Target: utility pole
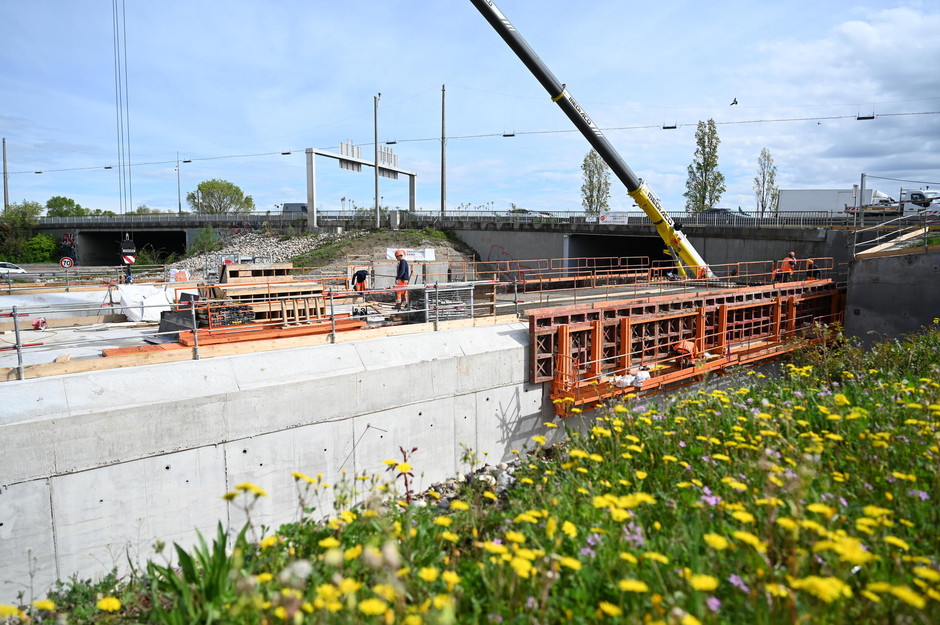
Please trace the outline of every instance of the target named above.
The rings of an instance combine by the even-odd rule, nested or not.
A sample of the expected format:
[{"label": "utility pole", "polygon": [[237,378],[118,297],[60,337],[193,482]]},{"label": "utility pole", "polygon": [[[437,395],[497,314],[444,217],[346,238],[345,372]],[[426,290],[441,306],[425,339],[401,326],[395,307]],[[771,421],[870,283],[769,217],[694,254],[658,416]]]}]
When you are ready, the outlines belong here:
[{"label": "utility pole", "polygon": [[177,150],[177,159],[176,168],[178,188],[178,213],[180,216],[182,212],[181,207],[181,198],[180,175],[180,168],[179,153]]},{"label": "utility pole", "polygon": [[375,220],[375,227],[380,228],[380,212],[379,179],[379,149],[377,125],[377,119],[378,105],[381,95],[380,91],[374,98],[374,182]]},{"label": "utility pole", "polygon": [[9,206],[8,176],[7,162],[6,141],[4,137],[2,140],[2,151],[3,183],[4,202],[3,206],[4,212]]},{"label": "utility pole", "polygon": [[445,120],[445,85],[442,84],[442,106],[441,129],[441,203],[440,207],[441,217],[444,218],[446,207],[446,143]]}]

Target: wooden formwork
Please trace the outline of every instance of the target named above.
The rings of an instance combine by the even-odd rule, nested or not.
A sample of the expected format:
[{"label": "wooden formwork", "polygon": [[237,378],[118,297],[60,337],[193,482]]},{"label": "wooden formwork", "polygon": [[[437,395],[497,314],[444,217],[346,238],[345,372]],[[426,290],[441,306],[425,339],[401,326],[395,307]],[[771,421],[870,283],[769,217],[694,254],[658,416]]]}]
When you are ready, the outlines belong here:
[{"label": "wooden formwork", "polygon": [[[733,365],[765,360],[792,349],[797,344],[789,339],[818,325],[827,326],[841,324],[844,307],[844,293],[830,281],[816,281],[612,302],[601,304],[533,310],[528,313],[530,330],[530,381],[534,383],[553,381],[553,397],[564,399],[568,406],[586,403],[617,393],[605,381],[645,365],[656,372],[643,390],[662,387]],[[683,367],[677,363],[676,343],[692,341],[698,361],[695,367]]]}]

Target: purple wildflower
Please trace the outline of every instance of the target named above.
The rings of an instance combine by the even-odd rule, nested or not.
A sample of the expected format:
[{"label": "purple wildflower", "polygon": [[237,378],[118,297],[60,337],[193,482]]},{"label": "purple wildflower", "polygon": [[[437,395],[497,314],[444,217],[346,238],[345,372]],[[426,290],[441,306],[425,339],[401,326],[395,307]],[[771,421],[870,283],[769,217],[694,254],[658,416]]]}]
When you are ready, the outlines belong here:
[{"label": "purple wildflower", "polygon": [[711,612],[716,613],[720,610],[721,602],[717,597],[713,596],[706,597],[706,604],[708,608]]},{"label": "purple wildflower", "polygon": [[587,555],[585,556],[593,557],[597,554],[596,553],[595,551],[589,547],[585,547],[580,550],[581,555]]},{"label": "purple wildflower", "polygon": [[930,498],[927,492],[920,490],[909,490],[908,494],[919,498],[923,501],[927,501]]},{"label": "purple wildflower", "polygon": [[728,578],[729,583],[746,593],[750,592],[749,588],[744,581],[739,575],[735,574],[731,574]]},{"label": "purple wildflower", "polygon": [[586,542],[591,546],[597,546],[601,542],[602,538],[600,534],[596,533],[592,533],[587,537]]}]

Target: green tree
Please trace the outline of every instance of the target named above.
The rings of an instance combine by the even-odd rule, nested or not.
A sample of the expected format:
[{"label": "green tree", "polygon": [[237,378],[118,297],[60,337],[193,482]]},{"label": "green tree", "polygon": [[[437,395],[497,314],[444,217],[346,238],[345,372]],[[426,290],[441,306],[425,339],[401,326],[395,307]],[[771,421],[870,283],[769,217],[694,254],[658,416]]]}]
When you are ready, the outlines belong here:
[{"label": "green tree", "polygon": [[198,231],[189,248],[189,252],[193,254],[210,252],[219,249],[220,237],[211,227],[207,226]]},{"label": "green tree", "polygon": [[142,215],[157,214],[161,212],[157,209],[153,209],[144,204],[140,204],[135,211],[132,211],[128,214],[137,214]]},{"label": "green tree", "polygon": [[43,263],[55,260],[53,256],[57,249],[57,241],[48,235],[40,233],[26,240],[23,245],[23,252],[19,259],[23,263]]},{"label": "green tree", "polygon": [[41,204],[24,200],[20,203],[13,203],[4,209],[0,221],[3,226],[0,230],[0,255],[7,260],[14,262],[20,261],[25,262],[22,258],[25,252],[26,241],[32,236],[32,232],[39,223],[39,217],[45,209]]},{"label": "green tree", "polygon": [[710,119],[706,122],[699,120],[695,136],[697,146],[693,157],[693,161],[688,167],[688,175],[685,194],[687,213],[694,214],[717,204],[726,189],[724,176],[718,169],[718,148],[720,141],[714,119]]},{"label": "green tree", "polygon": [[46,202],[47,216],[52,217],[61,217],[84,216],[90,212],[72,199],[62,196],[54,196]]},{"label": "green tree", "polygon": [[602,210],[606,210],[609,206],[610,184],[610,169],[597,152],[592,148],[585,157],[581,167],[583,175],[583,183],[581,188],[582,202],[586,215],[599,215]]},{"label": "green tree", "polygon": [[769,149],[763,147],[758,160],[758,173],[754,180],[754,186],[758,216],[776,214],[778,208],[779,192],[775,179],[777,170]]},{"label": "green tree", "polygon": [[208,181],[204,181],[199,184],[196,192],[188,192],[186,196],[187,203],[195,212],[205,214],[246,213],[254,210],[255,206],[251,196],[246,196],[239,187],[230,182],[217,179],[213,179]]}]

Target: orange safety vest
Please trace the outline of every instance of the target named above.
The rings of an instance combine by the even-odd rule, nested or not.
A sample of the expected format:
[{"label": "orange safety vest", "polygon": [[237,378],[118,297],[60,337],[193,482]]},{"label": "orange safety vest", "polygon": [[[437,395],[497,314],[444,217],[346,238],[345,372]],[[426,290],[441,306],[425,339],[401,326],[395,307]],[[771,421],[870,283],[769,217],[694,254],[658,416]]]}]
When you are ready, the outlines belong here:
[{"label": "orange safety vest", "polygon": [[780,270],[786,273],[791,273],[794,271],[796,262],[793,258],[788,256],[784,260],[780,261]]},{"label": "orange safety vest", "polygon": [[674,347],[675,351],[681,355],[693,356],[695,352],[695,342],[686,340],[676,343]]}]

